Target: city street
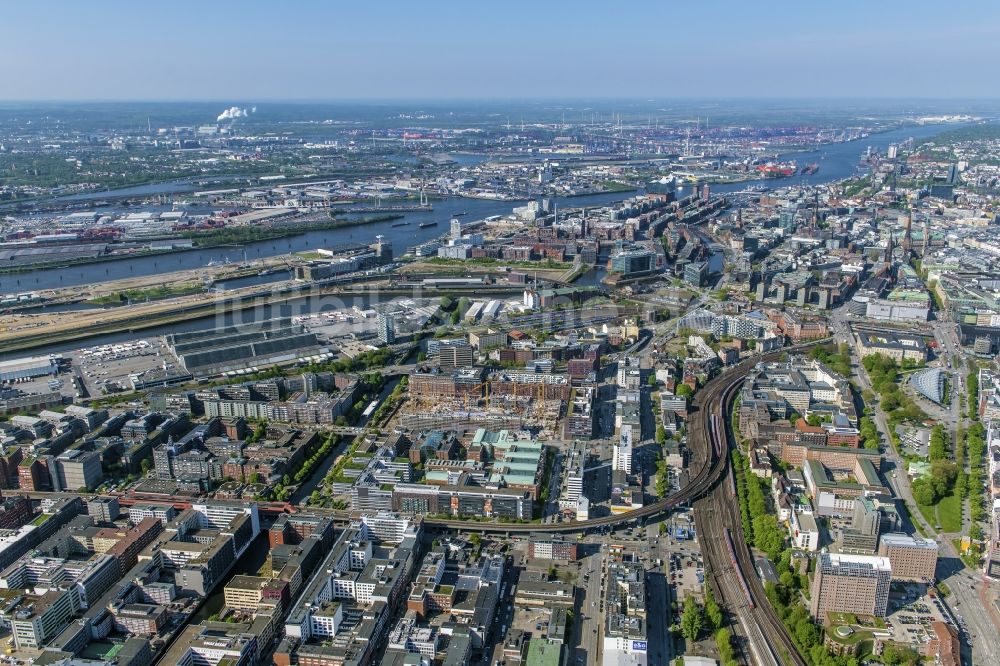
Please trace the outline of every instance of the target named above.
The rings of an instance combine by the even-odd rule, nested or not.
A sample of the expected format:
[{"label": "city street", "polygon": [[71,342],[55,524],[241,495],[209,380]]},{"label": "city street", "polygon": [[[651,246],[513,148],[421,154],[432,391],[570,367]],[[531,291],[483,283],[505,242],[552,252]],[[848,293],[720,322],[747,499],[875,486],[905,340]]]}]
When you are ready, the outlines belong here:
[{"label": "city street", "polygon": [[[973,664],[997,663],[1000,658],[1000,618],[991,604],[995,591],[992,583],[982,577],[981,572],[967,570],[950,540],[960,535],[939,535],[936,526],[930,526],[916,507],[911,491],[904,460],[899,456],[889,440],[887,418],[877,400],[871,405],[872,417],[885,442],[886,478],[895,497],[903,500],[911,510],[907,512],[925,534],[935,535],[939,545],[938,580],[945,583],[953,595],[941,601],[957,616],[963,618],[968,630],[963,637],[963,651],[971,654]],[[847,342],[851,349],[854,373],[862,390],[872,390],[869,377],[858,362],[849,327],[845,319],[846,307],[841,307],[830,318],[831,331],[838,342]],[[939,345],[942,364],[950,364],[950,368],[959,368],[961,350],[954,324],[937,321],[932,325]],[[946,423],[953,434],[961,415],[959,395],[964,389],[964,376],[956,372],[951,383],[953,393]],[[967,509],[963,513],[963,533],[967,533],[969,525]]]}]

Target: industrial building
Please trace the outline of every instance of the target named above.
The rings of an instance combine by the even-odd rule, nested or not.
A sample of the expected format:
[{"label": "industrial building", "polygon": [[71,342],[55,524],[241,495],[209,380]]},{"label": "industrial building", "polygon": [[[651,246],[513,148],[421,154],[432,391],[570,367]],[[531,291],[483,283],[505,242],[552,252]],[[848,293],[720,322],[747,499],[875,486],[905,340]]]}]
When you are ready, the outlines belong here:
[{"label": "industrial building", "polygon": [[293,324],[290,318],[278,318],[255,323],[220,327],[207,330],[171,334],[166,337],[166,343],[187,370],[194,376],[208,376],[297,361],[328,354],[330,350],[316,338],[316,334],[307,332],[300,324]]},{"label": "industrial building", "polygon": [[18,380],[57,374],[61,357],[55,356],[38,356],[4,361],[0,361],[0,382],[10,382]]}]

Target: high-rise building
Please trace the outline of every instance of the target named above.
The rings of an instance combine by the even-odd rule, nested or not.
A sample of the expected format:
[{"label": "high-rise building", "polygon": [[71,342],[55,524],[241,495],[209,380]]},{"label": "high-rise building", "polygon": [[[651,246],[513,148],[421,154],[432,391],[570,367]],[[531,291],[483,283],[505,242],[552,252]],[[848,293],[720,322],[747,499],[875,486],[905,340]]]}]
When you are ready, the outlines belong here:
[{"label": "high-rise building", "polygon": [[569,506],[574,506],[583,492],[587,451],[586,442],[578,441],[573,444],[568,453],[568,459],[565,465],[566,469],[565,499]]},{"label": "high-rise building", "polygon": [[878,555],[889,559],[892,569],[892,579],[897,580],[930,583],[934,581],[938,554],[938,544],[933,540],[911,536],[899,533],[884,534],[880,541]]},{"label": "high-rise building", "polygon": [[451,239],[457,240],[461,239],[462,235],[462,225],[460,220],[456,218],[452,218],[450,224]]},{"label": "high-rise building", "polygon": [[632,471],[633,435],[633,427],[629,424],[623,424],[621,428],[619,439],[614,446],[614,453],[612,463],[612,470],[620,470],[630,475]]},{"label": "high-rise building", "polygon": [[886,615],[892,568],[889,558],[873,556],[823,553],[818,559],[811,591],[811,613],[815,617],[824,621],[827,613],[836,612],[870,615],[881,617]]},{"label": "high-rise building", "polygon": [[377,332],[379,341],[387,345],[395,344],[395,334],[394,319],[392,315],[384,313],[379,313],[377,319]]},{"label": "high-rise building", "polygon": [[862,496],[854,499],[854,509],[851,526],[841,529],[840,544],[842,550],[848,552],[857,552],[874,553],[878,540],[882,514],[870,498]]}]

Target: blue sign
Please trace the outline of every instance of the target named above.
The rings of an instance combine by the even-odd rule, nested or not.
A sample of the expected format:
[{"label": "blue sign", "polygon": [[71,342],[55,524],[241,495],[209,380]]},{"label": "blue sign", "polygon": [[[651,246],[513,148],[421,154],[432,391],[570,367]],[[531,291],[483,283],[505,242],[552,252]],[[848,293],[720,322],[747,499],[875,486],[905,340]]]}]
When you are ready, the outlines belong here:
[{"label": "blue sign", "polygon": [[632,651],[637,652],[643,652],[647,651],[647,643],[648,642],[644,641],[632,640]]}]

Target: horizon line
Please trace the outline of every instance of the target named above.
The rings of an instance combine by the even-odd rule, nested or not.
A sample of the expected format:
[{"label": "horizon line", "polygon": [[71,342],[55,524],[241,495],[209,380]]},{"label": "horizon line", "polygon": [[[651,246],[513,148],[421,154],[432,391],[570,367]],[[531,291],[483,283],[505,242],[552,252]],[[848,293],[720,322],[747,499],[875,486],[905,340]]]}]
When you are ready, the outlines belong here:
[{"label": "horizon line", "polygon": [[[330,98],[288,97],[243,97],[244,102],[300,104],[377,103],[404,103],[507,102],[614,102],[645,103],[741,101],[769,102],[788,101],[874,101],[885,102],[898,101],[921,102],[1000,102],[1000,96],[967,97],[958,96],[785,96],[734,95],[730,96],[688,96],[666,97],[599,96],[588,97],[578,96],[528,96],[518,97],[496,96],[440,96],[434,97],[418,96],[384,97],[365,96]],[[88,103],[150,103],[173,104],[198,103],[234,103],[234,97],[174,98],[98,98],[34,98],[0,99],[0,104],[65,104]]]}]

